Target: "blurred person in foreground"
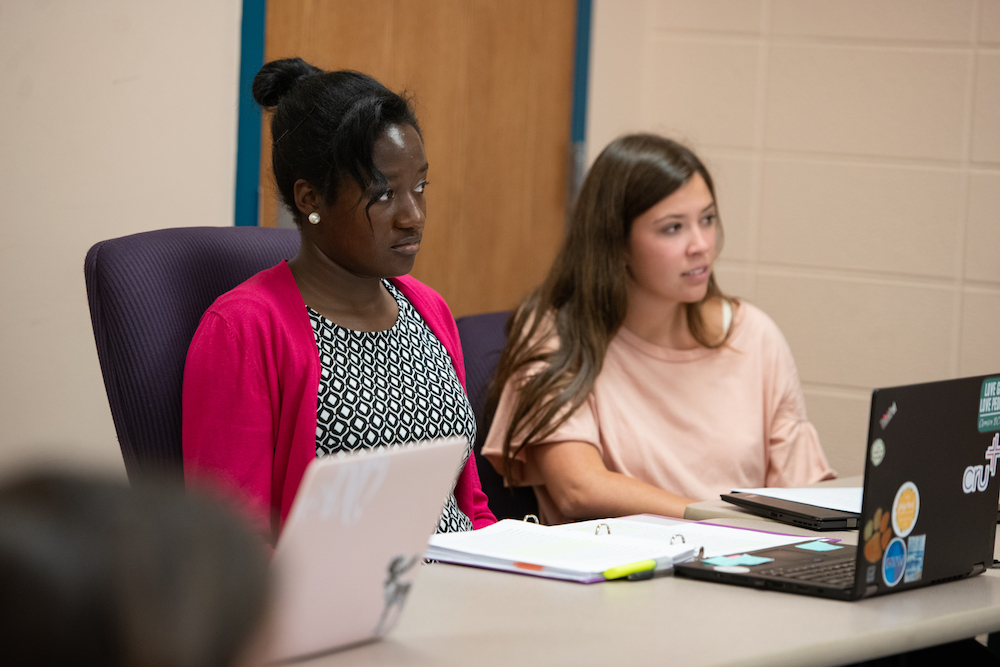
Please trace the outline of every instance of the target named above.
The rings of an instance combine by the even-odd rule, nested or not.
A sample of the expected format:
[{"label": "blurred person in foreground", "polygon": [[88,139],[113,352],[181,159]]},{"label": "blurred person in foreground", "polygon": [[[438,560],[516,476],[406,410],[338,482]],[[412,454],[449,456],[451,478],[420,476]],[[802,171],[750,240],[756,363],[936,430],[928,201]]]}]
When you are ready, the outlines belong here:
[{"label": "blurred person in foreground", "polygon": [[233,513],[213,502],[172,487],[152,485],[129,488],[123,484],[52,473],[33,473],[0,483],[0,643],[6,665],[89,665],[143,667],[247,667],[264,663],[267,652],[269,589],[267,557],[263,545]]}]

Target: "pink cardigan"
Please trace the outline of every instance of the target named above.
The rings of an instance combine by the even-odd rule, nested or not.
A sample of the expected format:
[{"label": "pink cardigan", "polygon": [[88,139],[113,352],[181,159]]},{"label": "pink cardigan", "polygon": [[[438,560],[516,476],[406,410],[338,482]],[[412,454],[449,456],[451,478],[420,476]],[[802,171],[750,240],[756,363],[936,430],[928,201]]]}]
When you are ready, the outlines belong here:
[{"label": "pink cardigan", "polygon": [[[259,529],[274,542],[288,512],[307,465],[316,458],[316,412],[320,371],[319,354],[306,308],[288,265],[284,262],[261,272],[217,299],[203,316],[188,351],[183,383],[183,453],[185,476],[189,483],[210,479],[240,499]],[[437,293],[408,275],[392,280],[421,315],[448,352],[463,388],[465,384],[464,365],[457,328],[447,305]],[[458,477],[454,491],[459,506],[478,529],[495,522],[480,484],[473,454]]]}]

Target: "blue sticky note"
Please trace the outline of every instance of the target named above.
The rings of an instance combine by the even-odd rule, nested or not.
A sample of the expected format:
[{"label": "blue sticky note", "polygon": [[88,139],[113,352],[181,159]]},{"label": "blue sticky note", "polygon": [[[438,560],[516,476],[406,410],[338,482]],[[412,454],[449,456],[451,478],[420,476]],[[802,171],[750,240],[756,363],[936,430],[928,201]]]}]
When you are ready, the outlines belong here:
[{"label": "blue sticky note", "polygon": [[703,564],[704,563],[715,566],[727,566],[732,564],[729,559],[729,557],[723,556],[709,558],[703,560]]},{"label": "blue sticky note", "polygon": [[737,557],[735,562],[731,564],[750,566],[762,564],[770,562],[774,560],[773,558],[754,556],[744,554]]},{"label": "blue sticky note", "polygon": [[796,544],[795,546],[801,549],[819,552],[838,550],[843,548],[842,546],[822,541],[815,541],[802,544]]},{"label": "blue sticky note", "polygon": [[735,566],[739,565],[746,566],[750,566],[762,564],[772,561],[774,559],[744,554],[740,555],[728,556],[721,556],[703,560],[704,563],[716,566]]}]

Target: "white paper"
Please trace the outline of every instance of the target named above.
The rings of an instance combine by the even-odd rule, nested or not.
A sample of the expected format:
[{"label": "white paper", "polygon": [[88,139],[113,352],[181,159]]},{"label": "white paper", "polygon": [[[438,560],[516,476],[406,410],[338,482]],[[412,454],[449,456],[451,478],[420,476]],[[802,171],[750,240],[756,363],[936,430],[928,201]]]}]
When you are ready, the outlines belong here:
[{"label": "white paper", "polygon": [[835,510],[860,514],[862,509],[862,487],[812,487],[810,488],[774,488],[734,489],[733,491],[748,493]]},{"label": "white paper", "polygon": [[[705,558],[725,555],[740,554],[750,551],[809,541],[816,537],[793,536],[694,522],[673,520],[662,518],[655,523],[622,519],[602,519],[562,525],[553,527],[563,531],[593,534],[598,525],[606,524],[613,535],[653,541],[669,545],[672,537],[676,546],[680,544],[693,548],[696,553],[700,547],[705,547]],[[683,536],[682,542],[678,536]]]},{"label": "white paper", "polygon": [[[624,535],[611,538],[606,536],[595,537],[592,528],[589,535],[515,520],[504,520],[480,530],[432,535],[427,558],[451,561],[455,553],[497,561],[523,562],[560,570],[583,573],[600,573],[610,568],[639,561],[667,556],[682,559],[690,557],[690,546],[682,544],[669,545],[669,541],[652,543],[648,540],[631,539]],[[475,563],[476,559],[465,558],[462,562]]]}]

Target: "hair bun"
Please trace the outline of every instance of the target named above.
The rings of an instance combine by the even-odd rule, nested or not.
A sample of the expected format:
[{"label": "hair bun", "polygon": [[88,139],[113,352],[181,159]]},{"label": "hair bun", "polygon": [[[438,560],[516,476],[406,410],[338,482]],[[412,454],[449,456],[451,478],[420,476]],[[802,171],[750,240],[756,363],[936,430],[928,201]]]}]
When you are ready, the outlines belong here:
[{"label": "hair bun", "polygon": [[272,61],[264,64],[253,80],[252,91],[254,99],[262,106],[266,108],[271,108],[276,106],[282,97],[290,91],[300,79],[322,73],[321,69],[315,67],[296,57]]}]

